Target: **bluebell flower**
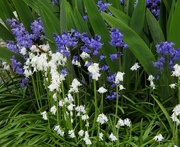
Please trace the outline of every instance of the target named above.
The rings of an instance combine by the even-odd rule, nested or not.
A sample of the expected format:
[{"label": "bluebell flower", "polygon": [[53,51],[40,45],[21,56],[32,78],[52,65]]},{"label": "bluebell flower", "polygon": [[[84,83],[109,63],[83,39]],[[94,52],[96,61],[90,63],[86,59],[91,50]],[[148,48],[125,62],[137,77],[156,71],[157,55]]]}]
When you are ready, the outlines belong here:
[{"label": "bluebell flower", "polygon": [[146,0],[146,6],[152,13],[156,18],[157,20],[159,18],[160,12],[160,4],[161,0]]},{"label": "bluebell flower", "polygon": [[158,58],[157,62],[155,62],[153,63],[155,67],[159,68],[160,70],[164,70],[163,66],[164,66],[167,61],[169,65],[171,70],[173,70],[173,67],[178,60],[180,60],[180,49],[174,49],[174,43],[172,42],[165,41],[167,42],[162,42],[156,45],[157,50],[157,54],[158,53],[160,57]]},{"label": "bluebell flower", "polygon": [[26,76],[25,78],[23,78],[20,84],[21,87],[25,87],[29,80]]},{"label": "bluebell flower", "polygon": [[56,50],[66,56],[70,56],[70,51],[69,53],[68,47],[72,47],[77,45],[78,41],[78,38],[75,36],[74,35],[75,31],[74,30],[70,30],[73,32],[67,33],[63,32],[63,33],[62,35],[54,34],[53,36],[55,41],[58,48],[58,50]]},{"label": "bluebell flower", "polygon": [[118,47],[118,46],[123,48],[127,48],[128,46],[123,40],[123,36],[118,29],[114,28],[113,27],[110,31],[111,42],[110,40],[109,44],[113,46]]},{"label": "bluebell flower", "polygon": [[31,36],[32,39],[37,40],[40,36],[41,41],[43,38],[41,37],[43,37],[42,33],[44,33],[44,27],[43,29],[41,18],[39,18],[36,20],[32,23],[31,22],[31,26],[30,26],[33,33]]},{"label": "bluebell flower", "polygon": [[100,70],[103,71],[105,71],[109,69],[109,66],[105,65],[103,65]]},{"label": "bluebell flower", "polygon": [[[110,93],[107,97],[108,100],[112,100],[116,99],[116,94],[117,96],[116,92],[110,91]],[[118,95],[118,98],[122,97],[120,96],[122,95]]]},{"label": "bluebell flower", "polygon": [[118,59],[118,54],[116,53],[114,54],[110,54],[110,58],[112,61],[116,59]]},{"label": "bluebell flower", "polygon": [[15,57],[16,56],[12,56],[11,60],[10,58],[12,65],[12,67],[13,71],[20,75],[23,75],[23,72],[22,63],[16,60]]},{"label": "bluebell flower", "polygon": [[19,51],[17,47],[17,45],[14,45],[16,44],[12,41],[7,41],[7,48],[16,53],[19,53]]},{"label": "bluebell flower", "polygon": [[107,6],[111,6],[113,4],[102,2],[103,1],[98,1],[98,4],[97,5],[100,11],[106,11],[107,7]]},{"label": "bluebell flower", "polygon": [[53,5],[58,4],[59,4],[59,0],[53,0],[52,3]]},{"label": "bluebell flower", "polygon": [[83,18],[84,20],[88,20],[88,15],[84,15]]},{"label": "bluebell flower", "polygon": [[60,71],[62,75],[67,75],[67,72],[65,68]]}]

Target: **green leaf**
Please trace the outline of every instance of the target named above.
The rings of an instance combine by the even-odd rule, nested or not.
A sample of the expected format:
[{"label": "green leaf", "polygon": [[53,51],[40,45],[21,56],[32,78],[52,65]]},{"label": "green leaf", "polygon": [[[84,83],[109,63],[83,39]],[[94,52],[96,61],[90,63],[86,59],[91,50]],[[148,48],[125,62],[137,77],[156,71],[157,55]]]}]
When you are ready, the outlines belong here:
[{"label": "green leaf", "polygon": [[137,34],[141,34],[144,26],[145,12],[146,3],[145,0],[141,0],[140,2],[139,0],[134,11],[131,18],[130,22],[130,26],[133,30],[137,32]]},{"label": "green leaf", "polygon": [[77,8],[75,8],[74,11],[74,16],[72,13],[73,16],[72,17],[77,31],[81,33],[86,32],[90,35],[90,33],[88,27],[86,23],[80,14]]},{"label": "green leaf", "polygon": [[14,57],[19,61],[24,62],[24,59],[19,55],[15,53],[4,47],[0,47],[0,60],[7,62],[9,64],[11,64],[11,61],[10,60],[12,56],[16,56]]},{"label": "green leaf", "polygon": [[22,0],[30,7],[37,13],[39,13],[39,11],[38,0]]},{"label": "green leaf", "polygon": [[104,18],[110,26],[115,28],[119,28],[120,32],[122,32],[124,35],[123,39],[129,46],[131,51],[140,63],[144,68],[147,73],[152,75],[156,75],[156,70],[154,66],[153,65],[153,61],[155,61],[154,55],[152,53],[148,47],[138,34],[134,31],[127,25],[125,24],[121,21],[103,12],[102,14]]},{"label": "green leaf", "polygon": [[103,46],[101,50],[103,54],[103,55],[107,57],[106,60],[107,63],[110,68],[111,71],[113,72],[117,71],[119,66],[117,61],[113,61],[113,62],[110,60],[109,55],[117,52],[115,47],[110,46],[110,44],[108,43],[110,40],[109,30],[108,29],[103,19],[98,10],[94,1],[84,0],[85,6],[86,7],[89,19],[90,22],[95,34],[97,34],[101,36],[101,41],[103,44]]},{"label": "green leaf", "polygon": [[153,39],[155,45],[161,43],[159,42],[165,41],[165,38],[161,28],[158,22],[152,13],[147,9],[146,13],[146,17],[150,32]]},{"label": "green leaf", "polygon": [[50,46],[52,51],[55,52],[57,48],[54,42],[53,35],[55,33],[59,33],[60,31],[60,23],[58,19],[52,11],[47,6],[42,3],[44,2],[39,1],[38,7],[39,5],[39,10],[42,22],[45,32],[46,39],[48,40]]},{"label": "green leaf", "polygon": [[74,26],[73,21],[71,15],[72,17],[71,13],[72,15],[72,10],[70,5],[66,0],[62,0],[61,3],[60,18],[60,24],[61,32],[62,34],[64,30],[66,32],[72,29],[73,27],[74,29]]},{"label": "green leaf", "polygon": [[24,26],[27,31],[31,32],[30,26],[31,24],[34,20],[34,18],[30,9],[24,1],[14,0],[13,1],[13,3],[15,7],[17,13],[20,20],[20,22],[22,22]]},{"label": "green leaf", "polygon": [[0,0],[0,17],[3,21],[3,22],[7,21],[5,20],[9,18],[10,19],[14,17],[13,10],[13,9],[7,0]]},{"label": "green leaf", "polygon": [[169,26],[168,36],[166,37],[168,37],[168,41],[171,41],[175,43],[175,46],[173,47],[177,48],[180,47],[180,32],[179,34],[180,30],[180,26],[179,28],[180,24],[180,18],[179,20],[180,9],[180,1],[178,0],[176,4],[174,12]]},{"label": "green leaf", "polygon": [[169,114],[165,108],[158,100],[154,95],[151,95],[161,109],[167,120],[169,124],[170,129],[173,130],[173,124],[171,118],[170,120],[170,115]]},{"label": "green leaf", "polygon": [[116,18],[121,20],[123,23],[128,24],[129,24],[130,20],[130,17],[123,12],[111,6],[109,6],[108,9]]},{"label": "green leaf", "polygon": [[167,12],[170,12],[170,9],[172,0],[163,0],[163,2],[166,8]]},{"label": "green leaf", "polygon": [[6,27],[1,24],[0,25],[0,38],[4,40],[4,41],[11,40],[15,40],[13,35],[12,34]]},{"label": "green leaf", "polygon": [[116,8],[120,10],[122,10],[122,8],[121,4],[119,0],[109,0],[109,4],[110,2],[114,8]]}]

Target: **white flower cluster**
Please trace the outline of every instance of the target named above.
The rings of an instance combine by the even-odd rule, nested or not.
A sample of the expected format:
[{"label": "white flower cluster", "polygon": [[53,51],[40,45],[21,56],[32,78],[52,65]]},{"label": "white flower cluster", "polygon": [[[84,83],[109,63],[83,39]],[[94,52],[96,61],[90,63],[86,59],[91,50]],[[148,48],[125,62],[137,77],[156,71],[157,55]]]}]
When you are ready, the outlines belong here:
[{"label": "white flower cluster", "polygon": [[178,116],[180,116],[180,104],[178,104],[178,106],[177,104],[173,110],[173,114],[171,116],[171,120],[172,118],[173,122],[176,122],[178,126],[180,123],[180,119],[179,121]]},{"label": "white flower cluster", "polygon": [[97,120],[97,122],[101,124],[101,125],[106,123],[108,120],[107,116],[106,115],[102,113],[103,114],[99,114]]},{"label": "white flower cluster", "polygon": [[116,128],[120,128],[120,126],[126,126],[130,127],[131,126],[131,122],[129,118],[124,119],[124,120],[120,118],[117,123],[116,126]]}]

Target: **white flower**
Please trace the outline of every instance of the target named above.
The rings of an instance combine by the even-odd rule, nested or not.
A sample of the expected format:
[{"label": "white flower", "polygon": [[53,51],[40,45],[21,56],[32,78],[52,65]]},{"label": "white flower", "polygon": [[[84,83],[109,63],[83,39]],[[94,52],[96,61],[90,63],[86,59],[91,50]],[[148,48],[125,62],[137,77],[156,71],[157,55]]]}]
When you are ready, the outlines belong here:
[{"label": "white flower", "polygon": [[61,107],[65,105],[63,104],[65,104],[63,100],[61,100],[59,102],[59,106]]},{"label": "white flower", "polygon": [[98,90],[98,92],[102,94],[108,91],[106,90],[108,89],[103,88],[105,87],[100,87]]},{"label": "white flower", "polygon": [[125,118],[127,119],[124,119],[124,124],[129,127],[131,126],[131,122],[129,118]]},{"label": "white flower", "polygon": [[178,104],[178,106],[177,104],[173,110],[173,112],[174,112],[176,116],[180,115],[180,104]]},{"label": "white flower", "polygon": [[123,120],[120,118],[117,123],[116,128],[119,128],[121,126],[126,126],[130,127],[131,126],[131,122],[129,118],[127,118]]},{"label": "white flower", "polygon": [[41,113],[42,117],[44,120],[48,120],[47,116],[47,112],[45,111]]},{"label": "white flower", "polygon": [[73,65],[78,65],[76,66],[81,67],[81,65],[79,61],[73,59],[72,62]]},{"label": "white flower", "polygon": [[3,69],[6,70],[10,70],[10,67],[7,62],[2,62]]},{"label": "white flower", "polygon": [[119,89],[120,91],[124,89],[125,89],[123,85],[119,85]]},{"label": "white flower", "polygon": [[98,121],[101,125],[107,122],[108,120],[107,116],[102,113],[103,114],[99,114],[97,119],[97,123]]},{"label": "white flower", "polygon": [[103,133],[99,133],[99,139],[102,140],[103,140],[104,133],[103,135]]},{"label": "white flower", "polygon": [[79,114],[80,116],[80,112],[81,113],[85,114],[86,112],[85,107],[82,105],[78,106],[77,105],[75,109]]},{"label": "white flower", "polygon": [[150,88],[151,86],[154,90],[155,89],[155,85],[153,81],[150,81]]},{"label": "white flower", "polygon": [[125,126],[124,122],[125,121],[120,118],[117,123],[116,128],[119,128],[121,126]]},{"label": "white flower", "polygon": [[24,47],[20,50],[20,54],[25,55],[26,55],[27,51],[28,50]]},{"label": "white flower", "polygon": [[150,75],[149,76],[147,80],[150,81],[150,88],[151,86],[154,90],[155,89],[155,85],[153,81],[155,78],[154,76]]},{"label": "white flower", "polygon": [[149,74],[148,80],[150,81],[152,81],[156,78],[154,76],[150,75]]},{"label": "white flower", "polygon": [[89,140],[89,135],[87,131],[85,131],[85,135],[83,139],[85,141],[86,145],[91,145],[92,143],[90,139]]},{"label": "white flower", "polygon": [[89,122],[86,122],[85,126],[88,127],[89,127]]},{"label": "white flower", "polygon": [[170,88],[175,89],[176,85],[174,82],[173,84],[168,85],[170,86]]},{"label": "white flower", "polygon": [[172,76],[174,76],[179,77],[180,75],[180,65],[176,64],[174,67],[174,71],[172,72]]},{"label": "white flower", "polygon": [[97,81],[100,76],[99,72],[100,68],[99,70],[99,64],[98,63],[94,63],[92,64],[88,67],[88,71],[92,74],[92,79],[96,80]]},{"label": "white flower", "polygon": [[72,111],[75,105],[71,103],[71,104],[67,106],[67,109],[70,111]]},{"label": "white flower", "polygon": [[75,138],[75,135],[74,130],[69,130],[68,133],[70,138]]},{"label": "white flower", "polygon": [[89,116],[87,114],[83,114],[85,115],[82,115],[82,120],[84,120],[84,121],[89,119]]},{"label": "white flower", "polygon": [[62,130],[61,129],[59,125],[56,125],[54,129],[57,133],[58,134],[63,137],[64,135],[64,131]]},{"label": "white flower", "polygon": [[79,92],[78,87],[82,85],[77,79],[73,79],[72,84],[69,86],[71,87],[69,91],[69,92],[73,92],[78,93]]},{"label": "white flower", "polygon": [[174,112],[171,116],[172,121],[177,123],[178,126],[180,124],[180,120],[177,118],[177,114],[176,116]]},{"label": "white flower", "polygon": [[110,140],[112,141],[116,141],[117,140],[116,135],[115,137],[113,133],[112,132],[109,136]]},{"label": "white flower", "polygon": [[126,73],[122,72],[117,72],[115,79],[115,84],[118,84],[123,81],[123,75]]},{"label": "white flower", "polygon": [[179,147],[176,145],[172,146],[175,147]]},{"label": "white flower", "polygon": [[141,67],[137,64],[139,63],[135,63],[130,69],[133,71],[138,69],[139,68]]},{"label": "white flower", "polygon": [[56,106],[52,106],[50,110],[51,113],[55,115],[57,108],[56,110]]},{"label": "white flower", "polygon": [[165,138],[161,135],[163,134],[160,134],[156,136],[153,138],[154,141],[159,142],[163,140]]},{"label": "white flower", "polygon": [[52,97],[53,97],[54,101],[57,101],[57,93],[54,93]]},{"label": "white flower", "polygon": [[90,55],[88,53],[84,52],[83,51],[80,55],[81,58],[83,59],[90,58]]},{"label": "white flower", "polygon": [[78,133],[78,134],[81,138],[84,134],[84,130],[80,130]]}]

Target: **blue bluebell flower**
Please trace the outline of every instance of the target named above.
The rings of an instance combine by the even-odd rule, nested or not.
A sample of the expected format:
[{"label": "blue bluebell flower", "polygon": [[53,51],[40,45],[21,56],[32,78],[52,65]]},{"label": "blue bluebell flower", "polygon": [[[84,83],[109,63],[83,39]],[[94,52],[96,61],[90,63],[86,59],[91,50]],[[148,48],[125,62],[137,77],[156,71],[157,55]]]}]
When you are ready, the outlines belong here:
[{"label": "blue bluebell flower", "polygon": [[21,87],[25,87],[29,80],[26,76],[25,78],[23,78],[20,84]]},{"label": "blue bluebell flower", "polygon": [[23,75],[23,72],[22,63],[16,60],[15,57],[16,56],[12,56],[11,60],[10,58],[12,65],[11,63],[13,71],[18,74],[21,75]]},{"label": "blue bluebell flower", "polygon": [[113,4],[103,2],[100,0],[100,2],[99,0],[97,5],[100,11],[106,11],[107,10],[107,6],[111,6]]},{"label": "blue bluebell flower", "polygon": [[118,46],[124,48],[128,48],[128,46],[123,40],[123,34],[121,34],[119,30],[115,28],[112,28],[110,31],[110,35],[111,39],[109,43],[109,44],[113,46],[118,47]]}]

